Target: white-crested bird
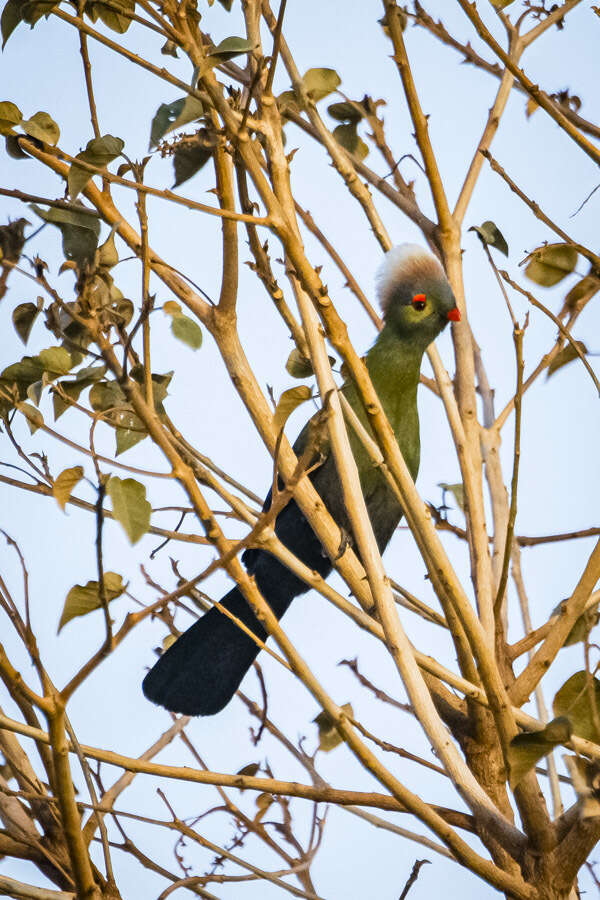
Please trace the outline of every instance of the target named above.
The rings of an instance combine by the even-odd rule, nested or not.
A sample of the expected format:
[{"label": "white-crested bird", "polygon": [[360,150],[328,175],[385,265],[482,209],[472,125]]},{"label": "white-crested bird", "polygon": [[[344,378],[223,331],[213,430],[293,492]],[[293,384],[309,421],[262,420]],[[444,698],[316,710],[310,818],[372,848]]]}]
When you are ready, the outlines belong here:
[{"label": "white-crested bird", "polygon": [[[365,359],[369,374],[413,478],[417,476],[420,454],[419,423],[416,398],[423,352],[449,322],[461,320],[453,293],[440,262],[431,254],[415,244],[402,244],[386,254],[378,276],[377,291],[383,315],[383,327]],[[215,607],[208,611],[167,649],[143,680],[143,691],[148,699],[172,711],[192,715],[214,715],[228,704],[259,651],[257,644],[232,621]],[[378,469],[374,467],[358,438],[351,432],[350,441],[358,467],[362,489],[378,546],[383,551],[401,519],[401,508]],[[309,587],[266,550],[251,549],[244,552],[242,559],[278,619],[284,615],[294,597],[306,592]],[[275,530],[281,542],[309,567],[325,578],[333,566],[293,498],[276,517]],[[341,530],[352,535],[332,452],[325,444],[309,477]],[[267,634],[236,585],[220,602],[257,636],[265,641]],[[368,429],[368,421],[354,384],[349,381],[341,388],[351,406]],[[306,449],[310,431],[307,424],[293,446],[298,457]],[[270,508],[271,492],[265,500],[265,509]]]}]

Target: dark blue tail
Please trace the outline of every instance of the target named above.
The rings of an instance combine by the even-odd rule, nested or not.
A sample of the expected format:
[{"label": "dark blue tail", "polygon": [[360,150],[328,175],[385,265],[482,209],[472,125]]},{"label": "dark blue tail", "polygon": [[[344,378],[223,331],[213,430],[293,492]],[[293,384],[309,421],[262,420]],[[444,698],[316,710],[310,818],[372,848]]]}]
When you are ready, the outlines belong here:
[{"label": "dark blue tail", "polygon": [[[212,715],[223,709],[235,693],[259,651],[257,644],[223,613],[214,606],[186,631],[159,659],[143,680],[143,692],[148,699],[172,711],[189,715]],[[279,620],[284,615],[294,597],[308,590],[307,585],[264,550],[251,550],[244,553],[244,560],[262,594]],[[324,576],[330,571],[331,565],[309,527],[296,509],[296,540],[288,539],[288,543],[307,564]],[[251,629],[263,642],[267,634],[238,588],[234,587],[221,601],[222,605]]]},{"label": "dark blue tail", "polygon": [[[144,679],[143,692],[148,699],[173,711],[190,715],[211,715],[223,709],[236,691],[244,675],[258,654],[260,648],[237,625],[216,608],[212,608],[186,631],[162,656]],[[265,631],[253,614],[239,589],[235,587],[220,601],[228,610],[247,625],[262,640],[266,638]]]},{"label": "dark blue tail", "polygon": [[[214,606],[188,629],[158,660],[143,681],[143,692],[148,699],[172,711],[189,715],[212,715],[223,709],[235,693],[247,671],[255,660],[260,648],[230,619]],[[251,549],[244,553],[242,558],[263,596],[279,620],[284,615],[294,597],[307,591],[307,585],[265,550]],[[326,577],[331,569],[330,561],[323,552],[319,542],[293,499],[277,517],[276,532],[284,544],[313,570]],[[267,635],[238,588],[234,587],[221,601],[222,605],[251,629],[263,642]],[[269,504],[270,494],[264,506]]]}]

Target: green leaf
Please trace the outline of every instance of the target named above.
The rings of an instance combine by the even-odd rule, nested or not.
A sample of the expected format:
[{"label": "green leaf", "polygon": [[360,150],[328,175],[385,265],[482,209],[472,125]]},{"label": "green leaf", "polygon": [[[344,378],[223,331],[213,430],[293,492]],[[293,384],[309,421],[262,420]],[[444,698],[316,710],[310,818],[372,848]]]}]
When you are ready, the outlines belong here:
[{"label": "green leaf", "polygon": [[37,408],[27,403],[19,403],[17,406],[18,410],[26,417],[31,434],[33,434],[44,424],[43,415]]},{"label": "green leaf", "polygon": [[588,674],[584,671],[580,671],[571,676],[559,690],[556,695],[553,702],[553,710],[556,716],[567,716],[571,723],[574,734],[585,739],[598,743],[600,739],[600,731],[597,726],[600,716],[600,681],[596,678],[590,678],[588,683]]},{"label": "green leaf", "polygon": [[43,365],[38,357],[24,356],[21,361],[12,364],[5,368],[0,375],[0,381],[7,384],[19,383],[27,386],[41,379],[44,371]]},{"label": "green leaf", "polygon": [[[314,374],[311,361],[302,355],[296,346],[291,352],[286,363],[285,368],[292,377],[302,379],[312,376]],[[336,363],[336,359],[332,356],[328,356],[329,361],[332,366]]]},{"label": "green leaf", "polygon": [[39,406],[44,388],[47,386],[48,382],[47,374],[45,371],[41,380],[30,385],[27,389],[27,397],[34,402],[36,406]]},{"label": "green leaf", "polygon": [[465,510],[465,503],[464,486],[462,482],[453,484],[445,483],[438,483],[438,485],[442,490],[450,492],[453,496],[459,508],[463,511]]},{"label": "green leaf", "polygon": [[260,763],[250,763],[241,768],[236,774],[244,776],[249,776],[251,777],[256,775],[260,768]]},{"label": "green leaf", "polygon": [[312,394],[310,387],[303,385],[286,390],[283,392],[277,404],[274,414],[274,424],[277,431],[281,431],[284,427],[287,420],[297,407],[311,398]]},{"label": "green leaf", "polygon": [[[583,641],[588,637],[592,629],[598,622],[600,615],[598,608],[598,603],[585,611],[576,621],[568,635],[563,646],[570,646]],[[563,603],[559,603],[552,611],[551,617],[562,614]]]},{"label": "green leaf", "polygon": [[313,375],[313,370],[311,361],[301,354],[296,346],[291,352],[286,363],[285,368],[292,377],[300,379],[306,378]]},{"label": "green leaf", "polygon": [[119,4],[123,8],[123,13],[117,11],[100,2],[96,2],[89,4],[86,10],[94,22],[99,18],[110,29],[120,34],[124,34],[128,29],[131,24],[132,18],[127,13],[133,14],[135,10],[135,0],[118,0]]},{"label": "green leaf", "polygon": [[30,119],[21,121],[21,128],[30,136],[53,146],[58,142],[60,135],[60,128],[47,112],[39,111],[33,115]]},{"label": "green leaf", "polygon": [[[122,139],[109,135],[104,136],[90,140],[86,146],[85,150],[77,154],[75,159],[98,167],[105,167],[120,155],[124,147],[124,143]],[[73,162],[68,172],[68,191],[73,200],[95,174]]]},{"label": "green leaf", "polygon": [[[115,455],[118,456],[142,441],[148,436],[147,433],[139,428],[129,428],[121,426],[115,428],[116,451]],[[126,413],[119,414],[123,424],[126,418]],[[137,420],[138,424],[141,421]]]},{"label": "green leaf", "polygon": [[[75,374],[74,380],[70,381],[64,381],[59,383],[62,390],[71,399],[76,402],[84,389],[92,385],[103,377],[106,371],[106,365],[98,365],[84,368]],[[69,403],[62,398],[57,392],[53,392],[53,399],[54,415],[57,420],[69,407]]]},{"label": "green leaf", "polygon": [[[118,452],[123,452],[127,449],[145,438],[147,434],[142,421],[133,410],[131,407],[127,406],[116,410],[110,416],[110,423],[115,428],[116,434]],[[136,439],[126,440],[125,432],[131,432]],[[121,432],[121,439],[118,438]]]},{"label": "green leaf", "polygon": [[46,372],[53,378],[59,377],[68,374],[74,363],[71,355],[64,347],[56,346],[40,351],[39,358]]},{"label": "green leaf", "polygon": [[[572,344],[570,343],[563,348],[551,362],[547,370],[547,379],[558,370],[572,361],[580,357]],[[586,345],[581,341],[575,341],[576,344],[584,355],[588,353]]]},{"label": "green leaf", "polygon": [[308,95],[315,103],[332,93],[340,86],[341,80],[335,70],[328,68],[311,68],[305,74],[302,80],[305,89]]},{"label": "green leaf", "polygon": [[182,314],[172,316],[171,331],[176,338],[195,350],[199,349],[202,344],[202,332],[200,326],[190,318]]},{"label": "green leaf", "polygon": [[48,17],[48,15],[58,4],[60,0],[25,0],[22,4],[22,19],[32,27],[44,16]]},{"label": "green leaf", "polygon": [[[89,581],[84,585],[76,585],[68,591],[58,628],[58,633],[70,621],[75,617],[82,616],[102,607],[102,602],[100,594],[98,581]],[[106,597],[109,602],[121,595],[127,586],[122,583],[122,577],[116,573],[110,571],[104,573],[103,582]]]},{"label": "green leaf", "polygon": [[508,246],[504,237],[494,222],[487,220],[480,226],[472,226],[467,230],[476,232],[479,236],[483,243],[498,250],[508,258]]},{"label": "green leaf", "polygon": [[45,210],[32,203],[29,207],[43,220],[58,227],[61,232],[64,256],[69,260],[73,260],[81,270],[87,264],[92,264],[94,260],[100,232],[100,223],[97,217],[76,211],[52,208]]},{"label": "green leaf", "polygon": [[0,19],[0,29],[3,41],[2,48],[3,50],[10,36],[23,19],[22,14],[23,5],[22,0],[8,0],[2,11],[2,15]]},{"label": "green leaf", "polygon": [[150,524],[151,507],[146,498],[146,490],[144,485],[131,478],[123,479],[113,476],[108,481],[107,490],[112,502],[114,516],[120,522],[129,538],[130,542],[134,544],[149,530]]},{"label": "green leaf", "polygon": [[[161,413],[161,405],[168,394],[168,387],[175,372],[171,371],[164,374],[152,373],[153,398],[157,411]],[[131,375],[140,385],[144,385],[145,379],[144,367],[140,364],[131,369]]]},{"label": "green leaf", "polygon": [[253,50],[256,45],[252,42],[240,37],[231,36],[225,39],[217,46],[207,53],[207,57],[214,57],[220,62],[229,60],[239,55],[247,53]]},{"label": "green leaf", "polygon": [[[99,266],[109,269],[115,266],[119,261],[119,256],[115,245],[114,232],[112,230],[106,241],[98,247],[98,251],[97,262]],[[117,299],[121,299],[122,296]]]},{"label": "green leaf", "polygon": [[571,736],[571,725],[568,718],[558,717],[550,722],[544,729],[533,732],[526,732],[518,735],[511,741],[508,749],[509,777],[510,788],[513,790],[542,757],[550,753],[555,746],[567,742]]},{"label": "green leaf", "polygon": [[562,243],[545,245],[533,251],[526,259],[527,264],[525,275],[537,284],[546,287],[551,287],[558,283],[574,270],[578,256],[577,250],[570,245]]},{"label": "green leaf", "polygon": [[281,93],[277,98],[277,103],[280,113],[285,116],[288,111],[299,113],[300,109],[296,95],[292,89]]},{"label": "green leaf", "polygon": [[349,152],[357,156],[360,160],[364,160],[369,153],[369,149],[365,142],[361,139],[357,132],[357,124],[354,122],[337,126],[332,133],[337,142]]},{"label": "green leaf", "polygon": [[103,382],[99,380],[92,388],[89,396],[90,404],[96,412],[101,411],[103,412],[109,409],[120,407],[126,404],[126,397],[122,390],[116,381]]},{"label": "green leaf", "polygon": [[200,100],[190,95],[185,96],[168,104],[162,104],[158,109],[151,123],[150,148],[155,147],[165,135],[189,123],[200,119],[204,113],[204,109]]},{"label": "green leaf", "polygon": [[21,122],[22,114],[20,110],[15,104],[10,101],[0,102],[0,134],[14,134],[13,128]]},{"label": "green leaf", "polygon": [[26,344],[29,337],[36,318],[40,311],[39,307],[31,302],[18,305],[13,311],[12,319],[15,330],[24,344]]},{"label": "green leaf", "polygon": [[11,135],[9,134],[5,136],[5,146],[7,154],[10,157],[17,160],[24,159],[28,159],[31,157],[25,152],[24,152],[20,146],[19,139],[19,135]]},{"label": "green leaf", "polygon": [[76,466],[62,471],[56,479],[52,488],[52,492],[60,507],[64,512],[67,503],[75,487],[84,476],[84,470],[82,466]]},{"label": "green leaf", "polygon": [[[94,410],[108,413],[105,420],[108,424],[115,428],[116,450],[117,456],[146,438],[147,434],[142,422],[129,405],[123,392],[116,381],[109,382],[99,382],[92,387],[89,398],[90,404]],[[168,376],[153,376],[155,392],[155,405],[159,414],[165,414],[160,401],[166,396],[166,386],[160,382],[154,382],[155,378],[162,379]]]},{"label": "green leaf", "polygon": [[200,133],[189,140],[184,140],[176,145],[173,155],[173,162],[175,179],[173,187],[179,186],[196,174],[212,157],[214,143],[204,139]]},{"label": "green leaf", "polygon": [[360,104],[355,104],[347,101],[330,104],[327,108],[329,115],[336,120],[341,122],[358,123],[364,117],[364,113],[360,110]]},{"label": "green leaf", "polygon": [[[325,752],[329,752],[344,742],[335,725],[334,721],[327,712],[323,710],[312,721],[318,725],[319,741],[319,749]],[[349,716],[353,717],[353,709],[351,703],[346,703],[340,708]]]},{"label": "green leaf", "polygon": [[134,307],[132,301],[126,298],[118,299],[111,306],[113,320],[124,326],[128,325],[133,317]]}]

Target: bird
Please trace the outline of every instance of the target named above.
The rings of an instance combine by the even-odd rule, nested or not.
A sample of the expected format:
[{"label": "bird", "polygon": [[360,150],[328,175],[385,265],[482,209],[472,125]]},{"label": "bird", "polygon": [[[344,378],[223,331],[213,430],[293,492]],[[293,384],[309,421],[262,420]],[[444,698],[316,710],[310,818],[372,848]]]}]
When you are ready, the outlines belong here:
[{"label": "bird", "polygon": [[[377,292],[384,323],[365,360],[369,374],[413,479],[417,477],[420,455],[420,442],[417,395],[422,355],[450,321],[460,322],[460,313],[451,287],[439,259],[417,244],[400,244],[386,253],[377,278]],[[210,608],[165,651],[144,678],[142,688],[147,699],[171,711],[192,716],[215,715],[227,706],[259,652],[258,644],[216,607]],[[383,553],[403,514],[399,503],[354,432],[348,436],[358,469],[361,487],[378,547]],[[310,587],[265,549],[249,548],[243,554],[241,559],[279,621],[294,599]],[[274,530],[280,541],[305,564],[326,578],[333,565],[293,497],[277,515]],[[352,533],[333,456],[325,441],[309,477],[343,534],[352,542]],[[237,585],[221,599],[221,605],[241,621],[263,642],[268,636]],[[348,381],[340,389],[367,430],[371,431],[355,383]],[[310,421],[293,444],[298,457],[308,448]],[[269,491],[263,509],[269,509],[272,495]]]}]

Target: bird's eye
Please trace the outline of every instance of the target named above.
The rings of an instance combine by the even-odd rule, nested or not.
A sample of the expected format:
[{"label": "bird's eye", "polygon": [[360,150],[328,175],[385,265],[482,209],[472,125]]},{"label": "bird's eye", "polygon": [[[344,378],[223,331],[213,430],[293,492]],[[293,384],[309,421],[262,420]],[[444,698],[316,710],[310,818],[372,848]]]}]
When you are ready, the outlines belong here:
[{"label": "bird's eye", "polygon": [[416,294],[412,300],[412,304],[415,309],[419,311],[424,311],[426,304],[426,294]]}]

